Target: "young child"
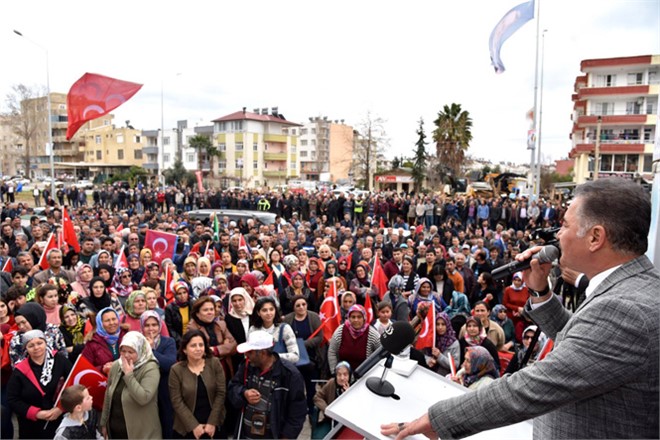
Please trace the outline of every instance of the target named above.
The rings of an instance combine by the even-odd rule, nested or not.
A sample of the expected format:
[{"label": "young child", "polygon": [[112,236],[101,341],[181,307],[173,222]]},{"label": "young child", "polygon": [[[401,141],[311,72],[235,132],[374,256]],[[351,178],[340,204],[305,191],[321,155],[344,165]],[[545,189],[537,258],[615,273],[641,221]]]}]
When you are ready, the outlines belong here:
[{"label": "young child", "polygon": [[56,431],[55,440],[89,439],[104,440],[97,428],[98,424],[98,415],[92,407],[93,399],[86,387],[79,384],[65,388],[62,394],[60,402],[65,411],[67,412]]},{"label": "young child", "polygon": [[386,328],[392,323],[391,319],[392,313],[392,306],[390,302],[386,301],[382,301],[377,304],[378,317],[373,324],[374,328],[382,335]]}]

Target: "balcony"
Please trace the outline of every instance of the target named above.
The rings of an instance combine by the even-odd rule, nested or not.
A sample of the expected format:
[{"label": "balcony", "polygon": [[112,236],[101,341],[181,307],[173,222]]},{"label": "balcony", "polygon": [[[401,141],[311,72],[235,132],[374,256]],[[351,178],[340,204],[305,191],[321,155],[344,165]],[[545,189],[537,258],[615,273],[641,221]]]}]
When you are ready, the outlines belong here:
[{"label": "balcony", "polygon": [[287,153],[285,152],[264,152],[263,155],[264,160],[273,161],[286,161],[287,159]]},{"label": "balcony", "polygon": [[286,135],[278,134],[265,134],[264,137],[264,142],[271,142],[286,143],[287,141],[287,137]]},{"label": "balcony", "polygon": [[146,146],[142,148],[143,155],[144,154],[152,154],[157,155],[159,150],[158,146]]},{"label": "balcony", "polygon": [[156,163],[152,163],[148,162],[150,163],[143,163],[142,166],[144,169],[149,170],[157,170],[158,168],[158,164]]},{"label": "balcony", "polygon": [[287,171],[288,170],[285,169],[281,170],[266,170],[262,171],[263,177],[286,177],[287,175]]},{"label": "balcony", "polygon": [[648,95],[650,91],[650,85],[631,85],[629,86],[612,86],[584,87],[578,90],[578,96],[580,99],[588,96],[605,96],[628,95]]},{"label": "balcony", "polygon": [[[623,114],[619,115],[605,115],[601,116],[603,125],[623,125],[621,124],[630,125],[634,124],[637,125],[647,124],[651,115],[639,114],[640,115],[630,114]],[[583,115],[578,117],[578,125],[596,125],[598,121],[598,115]]]},{"label": "balcony", "polygon": [[224,152],[219,152],[217,157],[221,160],[225,160],[227,159],[227,155],[226,151],[222,151]]}]

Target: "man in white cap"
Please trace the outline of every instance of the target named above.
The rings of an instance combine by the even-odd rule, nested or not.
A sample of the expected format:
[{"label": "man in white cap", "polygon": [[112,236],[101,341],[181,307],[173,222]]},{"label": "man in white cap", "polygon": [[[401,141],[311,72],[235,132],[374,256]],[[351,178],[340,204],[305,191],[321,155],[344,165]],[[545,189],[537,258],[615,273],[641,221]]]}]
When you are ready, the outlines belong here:
[{"label": "man in white cap", "polygon": [[297,438],[302,429],[307,412],[307,406],[304,391],[304,380],[294,364],[282,360],[274,350],[274,337],[265,331],[258,330],[250,333],[247,342],[238,345],[237,352],[246,354],[246,362],[242,363],[229,385],[228,398],[235,407],[243,411],[235,433],[235,439],[262,439]]}]

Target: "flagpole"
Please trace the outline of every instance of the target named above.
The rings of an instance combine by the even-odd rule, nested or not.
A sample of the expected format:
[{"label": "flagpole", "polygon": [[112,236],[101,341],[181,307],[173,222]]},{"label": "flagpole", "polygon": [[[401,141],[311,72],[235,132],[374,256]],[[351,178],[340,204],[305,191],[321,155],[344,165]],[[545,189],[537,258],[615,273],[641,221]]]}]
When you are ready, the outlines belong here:
[{"label": "flagpole", "polygon": [[541,0],[536,0],[535,2],[536,12],[535,10],[536,26],[535,65],[533,106],[534,110],[533,117],[533,121],[535,137],[534,142],[534,147],[531,154],[532,157],[530,165],[530,170],[532,175],[533,189],[532,198],[538,200],[540,195],[540,169],[534,161],[535,152],[539,147],[539,136],[538,129],[539,123],[538,102],[537,98],[538,94],[539,83],[538,79],[539,73],[539,46],[540,24],[540,6]]},{"label": "flagpole", "polygon": [[[543,101],[544,57],[545,59],[545,34],[548,29],[544,29],[541,34],[541,49],[540,84],[538,106],[538,130],[536,138],[537,140],[537,158],[536,163],[538,179],[538,186],[539,194],[540,196],[541,176],[541,155],[542,133],[542,123]],[[537,25],[540,23],[537,20]]]}]

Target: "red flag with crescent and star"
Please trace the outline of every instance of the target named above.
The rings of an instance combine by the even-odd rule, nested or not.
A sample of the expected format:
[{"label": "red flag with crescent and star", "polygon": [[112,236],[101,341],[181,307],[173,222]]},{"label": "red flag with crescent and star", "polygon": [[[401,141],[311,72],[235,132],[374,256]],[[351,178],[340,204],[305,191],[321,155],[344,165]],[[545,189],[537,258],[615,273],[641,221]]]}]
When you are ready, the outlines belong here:
[{"label": "red flag with crescent and star", "polygon": [[374,266],[372,275],[371,286],[374,286],[378,288],[378,296],[381,301],[388,289],[387,284],[388,284],[388,280],[381,263],[380,259],[377,255],[374,259]]},{"label": "red flag with crescent and star", "polygon": [[[324,342],[329,342],[334,332],[341,324],[341,317],[338,300],[336,278],[331,278],[330,286],[325,293],[325,298],[321,305],[319,314],[322,324],[320,328],[323,332]],[[310,338],[314,336],[313,334]]]},{"label": "red flag with crescent and star", "polygon": [[60,400],[62,392],[67,387],[80,384],[85,386],[93,398],[93,407],[99,411],[103,411],[103,404],[104,398],[107,388],[107,377],[97,370],[90,361],[85,358],[84,356],[80,355],[74,364],[57,398],[55,406],[59,406],[63,410],[60,404]]},{"label": "red flag with crescent and star", "polygon": [[86,73],[72,85],[67,96],[68,125],[66,139],[70,140],[85,122],[101,117],[107,114],[122,104],[139,91],[142,85],[92,73]]},{"label": "red flag with crescent and star", "polygon": [[51,233],[48,240],[44,250],[39,260],[38,265],[44,270],[49,269],[49,264],[47,260],[47,256],[49,251],[53,249],[58,249],[55,233]]},{"label": "red flag with crescent and star", "polygon": [[150,249],[152,252],[152,259],[160,265],[164,259],[168,258],[173,259],[174,257],[178,236],[175,234],[159,231],[147,230],[145,238],[144,247]]},{"label": "red flag with crescent and star", "polygon": [[68,213],[68,212],[65,206],[62,213],[62,221],[63,241],[72,246],[76,253],[80,253],[80,246],[78,238],[75,232],[74,226]]},{"label": "red flag with crescent and star", "polygon": [[1,271],[11,273],[13,269],[12,257],[8,257],[4,265],[3,266]]},{"label": "red flag with crescent and star", "polygon": [[120,251],[115,265],[115,269],[126,268],[128,268],[128,265],[127,258],[124,251],[125,246],[123,244],[122,247]]},{"label": "red flag with crescent and star", "polygon": [[424,320],[418,337],[415,343],[415,349],[421,350],[424,348],[430,348],[435,347],[435,338],[436,334],[435,323],[435,307],[433,306],[428,307],[428,312]]}]

